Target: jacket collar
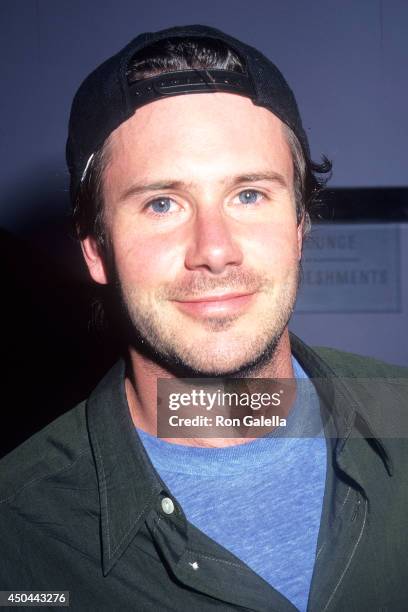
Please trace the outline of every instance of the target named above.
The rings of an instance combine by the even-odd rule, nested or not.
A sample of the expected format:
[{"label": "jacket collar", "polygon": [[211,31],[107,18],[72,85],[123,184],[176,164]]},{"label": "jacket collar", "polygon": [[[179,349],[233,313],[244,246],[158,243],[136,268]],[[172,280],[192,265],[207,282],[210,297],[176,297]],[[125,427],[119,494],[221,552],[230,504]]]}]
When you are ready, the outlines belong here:
[{"label": "jacket collar", "polygon": [[[91,446],[94,456],[98,481],[101,515],[102,558],[104,576],[109,572],[140,528],[161,492],[165,491],[165,487],[154,469],[138,436],[131,418],[125,393],[125,362],[121,359],[108,373],[99,384],[89,398],[87,404],[87,420]],[[357,415],[364,420],[366,430],[366,436],[375,439],[375,446],[390,473],[391,463],[383,442],[379,441],[365,417],[363,407],[357,398],[352,395],[341,380],[341,374],[333,369],[313,350],[291,333],[292,352],[309,376],[314,379],[335,380],[341,393],[336,395],[336,402],[326,401],[337,428],[345,433],[336,450],[339,462],[343,453],[347,455],[346,442],[356,424]],[[349,463],[345,462],[346,470],[352,471],[353,462]],[[360,475],[356,472],[349,475],[359,481]],[[330,385],[325,385],[325,392]]]},{"label": "jacket collar", "polygon": [[[386,444],[376,431],[372,423],[368,412],[364,401],[359,395],[359,390],[364,382],[360,380],[354,385],[345,383],[346,378],[350,382],[353,377],[346,367],[340,370],[338,366],[334,366],[326,360],[322,359],[318,353],[303,342],[291,332],[291,346],[292,352],[315,384],[328,412],[332,418],[335,428],[333,435],[338,438],[335,448],[337,458],[340,464],[342,463],[342,454],[346,455],[349,451],[347,443],[352,437],[369,439],[373,448],[380,456],[390,477],[393,472],[392,460]],[[349,467],[348,472],[350,476],[360,476],[357,472],[353,475]],[[384,407],[378,406],[378,412],[382,412]],[[375,398],[370,399],[375,403]],[[345,353],[344,359],[348,358]]]},{"label": "jacket collar", "polygon": [[98,482],[101,513],[102,555],[104,576],[108,573],[143,523],[155,500],[163,488],[138,437],[129,412],[125,391],[125,363],[121,359],[108,373],[92,393],[87,403],[87,415],[90,440],[95,460]]}]

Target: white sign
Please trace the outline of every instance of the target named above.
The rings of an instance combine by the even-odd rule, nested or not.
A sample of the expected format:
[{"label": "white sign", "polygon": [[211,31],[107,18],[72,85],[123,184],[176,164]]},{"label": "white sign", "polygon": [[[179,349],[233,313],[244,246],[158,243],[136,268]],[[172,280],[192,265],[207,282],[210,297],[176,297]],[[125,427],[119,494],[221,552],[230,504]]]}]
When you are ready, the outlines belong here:
[{"label": "white sign", "polygon": [[368,224],[317,224],[313,226],[311,233],[305,241],[302,264],[303,272],[296,309],[296,313],[327,312],[401,312],[400,289],[400,249],[398,224]]}]

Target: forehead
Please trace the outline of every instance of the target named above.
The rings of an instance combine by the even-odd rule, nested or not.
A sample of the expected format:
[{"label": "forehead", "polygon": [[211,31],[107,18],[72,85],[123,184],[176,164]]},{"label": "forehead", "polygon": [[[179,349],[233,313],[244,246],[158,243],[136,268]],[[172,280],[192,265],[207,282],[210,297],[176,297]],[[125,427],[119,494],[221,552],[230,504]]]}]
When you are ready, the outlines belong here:
[{"label": "forehead", "polygon": [[227,174],[268,171],[272,170],[285,175],[289,180],[292,173],[292,161],[282,122],[267,109],[255,105],[247,97],[226,93],[206,93],[170,97],[150,103],[136,111],[134,115],[115,130],[109,138],[109,160],[106,178],[109,182],[136,175],[146,178],[159,178],[163,175],[170,175],[174,178],[197,180],[215,180]]}]

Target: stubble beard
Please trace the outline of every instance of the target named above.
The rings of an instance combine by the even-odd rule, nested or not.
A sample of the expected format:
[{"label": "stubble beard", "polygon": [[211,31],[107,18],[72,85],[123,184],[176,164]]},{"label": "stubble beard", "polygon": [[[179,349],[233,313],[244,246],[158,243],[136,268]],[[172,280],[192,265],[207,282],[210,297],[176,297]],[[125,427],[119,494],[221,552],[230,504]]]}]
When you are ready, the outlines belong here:
[{"label": "stubble beard", "polygon": [[[278,296],[273,297],[274,284],[271,280],[257,274],[234,271],[225,280],[196,277],[176,287],[169,286],[160,290],[156,293],[154,302],[148,303],[140,299],[137,287],[125,287],[115,274],[116,299],[120,299],[120,315],[124,326],[127,344],[176,376],[185,378],[228,377],[233,378],[255,376],[267,366],[273,359],[280,340],[294,309],[300,276],[300,265],[289,273],[287,279]],[[264,318],[254,333],[248,334],[244,341],[246,345],[240,361],[230,366],[228,356],[223,357],[218,350],[215,355],[186,340],[182,327],[172,326],[171,321],[162,316],[165,311],[161,306],[168,300],[205,294],[220,287],[234,290],[236,288],[260,292],[270,297],[270,310],[264,314]],[[200,324],[208,334],[219,334],[232,328],[241,315],[226,317],[210,317],[201,319]],[[259,317],[254,323],[259,324]]]}]

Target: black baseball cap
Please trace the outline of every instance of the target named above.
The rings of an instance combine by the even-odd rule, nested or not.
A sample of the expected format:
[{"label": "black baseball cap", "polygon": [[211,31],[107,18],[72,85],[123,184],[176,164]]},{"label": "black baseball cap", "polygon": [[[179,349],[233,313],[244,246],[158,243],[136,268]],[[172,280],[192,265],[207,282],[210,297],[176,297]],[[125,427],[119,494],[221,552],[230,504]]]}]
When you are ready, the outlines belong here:
[{"label": "black baseball cap", "polygon": [[[160,31],[140,34],[121,50],[98,67],[83,81],[74,98],[69,121],[69,131],[66,149],[66,157],[71,179],[70,189],[71,199],[75,201],[81,181],[85,176],[88,165],[93,155],[116,128],[131,117],[138,108],[150,102],[168,96],[216,91],[221,91],[247,96],[256,104],[269,110],[290,127],[297,137],[306,156],[310,157],[307,137],[303,128],[297,104],[292,91],[278,68],[258,50],[212,27],[200,25],[174,27]],[[150,78],[129,83],[127,72],[133,56],[144,48],[164,39],[185,37],[210,38],[224,42],[238,55],[245,68],[245,73],[221,70],[186,70],[157,75]]]}]

